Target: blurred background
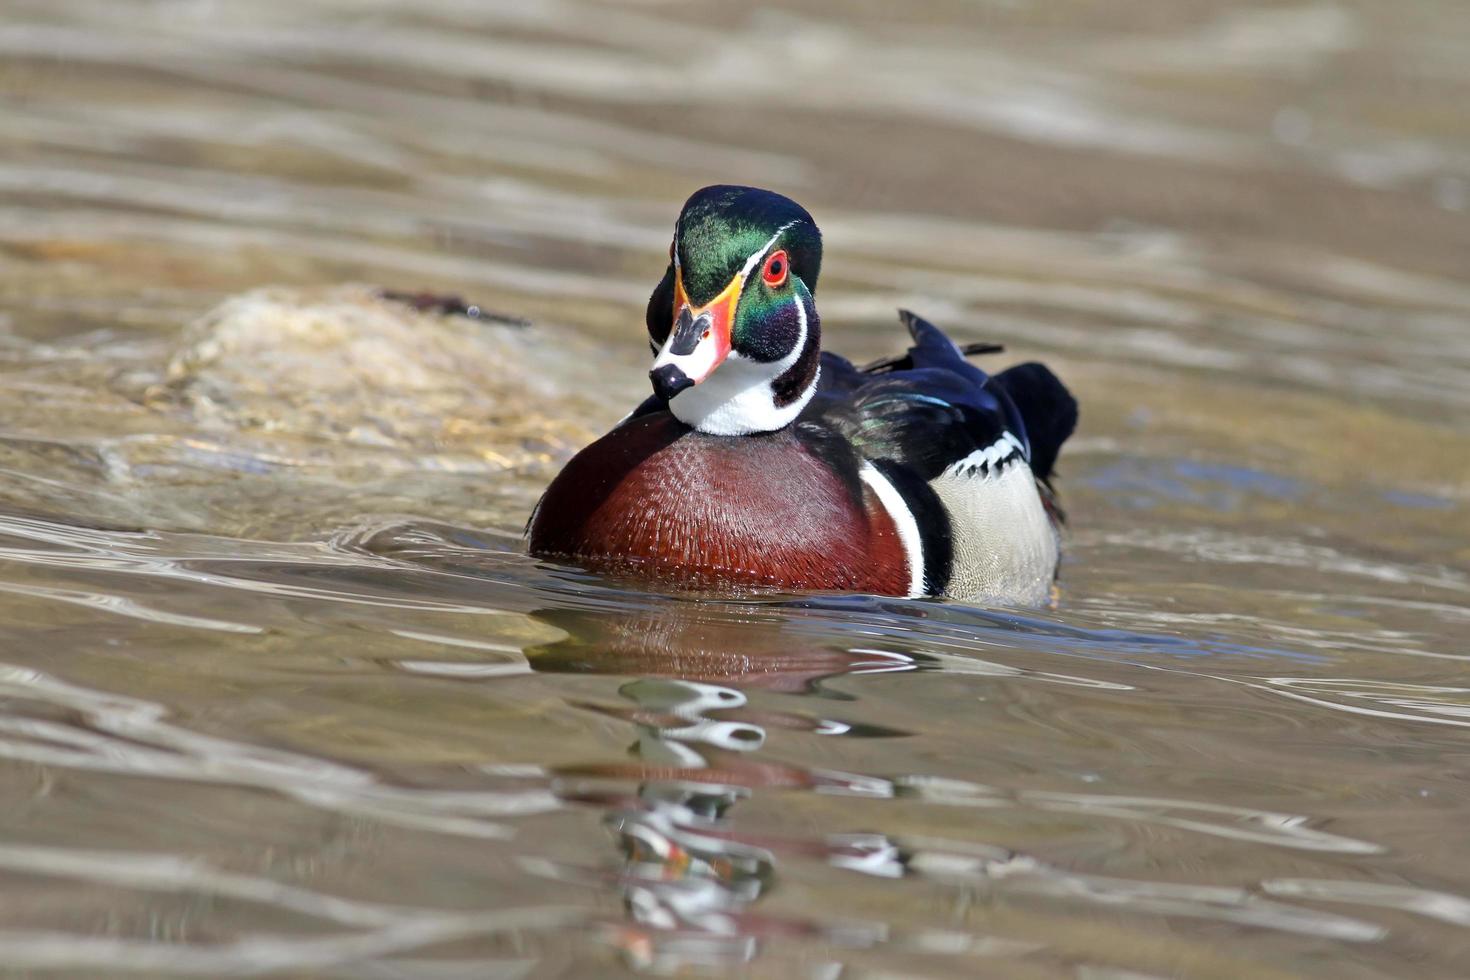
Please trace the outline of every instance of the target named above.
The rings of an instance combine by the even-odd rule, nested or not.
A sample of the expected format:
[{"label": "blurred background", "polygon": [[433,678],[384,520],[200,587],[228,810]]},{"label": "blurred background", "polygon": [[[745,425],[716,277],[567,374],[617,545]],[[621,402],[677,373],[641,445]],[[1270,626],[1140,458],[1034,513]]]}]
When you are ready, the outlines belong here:
[{"label": "blurred background", "polygon": [[[784,976],[1451,976],[1466,962],[1470,870],[1463,853],[1464,649],[1470,604],[1470,13],[1465,3],[947,0],[783,3],[416,0],[0,0],[0,621],[0,791],[16,805],[0,809],[0,964],[81,973],[528,976],[741,969]],[[1080,398],[1083,426],[1063,454],[1060,488],[1072,522],[1060,609],[1032,614],[919,603],[688,607],[522,559],[513,550],[527,513],[562,461],[647,395],[643,315],[683,199],[714,182],[764,185],[804,203],[826,236],[820,303],[827,345],[860,360],[903,345],[895,308],[913,308],[953,334],[1048,362]],[[412,309],[383,290],[457,295],[480,316]],[[732,749],[726,721],[761,733]]]}]

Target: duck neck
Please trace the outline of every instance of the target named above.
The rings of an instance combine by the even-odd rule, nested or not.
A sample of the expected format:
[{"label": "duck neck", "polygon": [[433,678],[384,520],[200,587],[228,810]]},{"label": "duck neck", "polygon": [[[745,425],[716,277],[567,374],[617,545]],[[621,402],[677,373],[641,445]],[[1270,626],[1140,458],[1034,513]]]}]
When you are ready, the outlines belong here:
[{"label": "duck neck", "polygon": [[802,289],[795,305],[799,327],[796,344],[779,360],[762,362],[733,350],[717,370],[704,381],[679,393],[669,402],[669,409],[679,420],[700,431],[711,435],[735,436],[777,431],[793,423],[815,394],[820,373],[820,321],[810,294]]}]

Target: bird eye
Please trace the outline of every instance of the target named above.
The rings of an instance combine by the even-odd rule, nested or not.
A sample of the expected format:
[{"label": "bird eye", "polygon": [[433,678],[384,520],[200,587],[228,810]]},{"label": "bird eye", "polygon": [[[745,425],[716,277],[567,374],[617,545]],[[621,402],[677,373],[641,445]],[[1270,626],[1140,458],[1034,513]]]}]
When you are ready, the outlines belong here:
[{"label": "bird eye", "polygon": [[770,255],[766,260],[762,274],[766,286],[774,288],[783,285],[786,281],[789,267],[785,250],[778,250]]}]

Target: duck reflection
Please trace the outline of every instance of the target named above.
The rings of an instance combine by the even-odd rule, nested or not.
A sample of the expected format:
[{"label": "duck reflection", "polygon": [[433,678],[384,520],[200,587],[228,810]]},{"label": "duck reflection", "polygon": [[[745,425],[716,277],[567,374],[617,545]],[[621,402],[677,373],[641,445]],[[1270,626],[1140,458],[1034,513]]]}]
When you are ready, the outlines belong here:
[{"label": "duck reflection", "polygon": [[567,633],[565,639],[529,648],[524,652],[537,672],[612,674],[668,678],[788,694],[808,694],[832,700],[851,700],[851,696],[823,687],[822,681],[838,676],[934,669],[937,662],[930,656],[865,649],[849,650],[807,641],[792,625],[791,610],[779,607],[763,613],[762,607],[719,603],[678,602],[654,611],[631,613],[607,610],[539,610],[534,617]]},{"label": "duck reflection", "polygon": [[826,772],[752,757],[773,730],[862,738],[903,736],[906,732],[882,726],[850,722],[805,713],[751,708],[745,691],[811,695],[824,700],[848,701],[851,696],[826,689],[822,682],[838,676],[929,669],[933,664],[921,655],[848,650],[803,643],[776,615],[762,615],[757,607],[680,602],[656,613],[627,614],[562,610],[539,612],[536,617],[565,631],[566,638],[524,651],[535,672],[628,675],[636,678],[618,689],[629,704],[612,705],[578,702],[579,707],[632,723],[638,734],[627,763],[600,763],[560,770],[567,775],[728,783],[741,786],[842,787],[852,792],[870,792],[873,779],[851,774]]},{"label": "duck reflection", "polygon": [[[659,973],[752,960],[765,940],[783,936],[834,936],[832,927],[819,923],[760,915],[751,908],[773,884],[778,856],[796,855],[888,877],[903,873],[897,848],[881,834],[812,839],[774,838],[741,831],[731,822],[730,810],[757,787],[800,788],[861,795],[891,795],[888,781],[851,773],[816,770],[757,757],[773,729],[824,736],[895,737],[905,732],[803,714],[753,708],[747,691],[798,693],[850,700],[821,687],[823,681],[842,675],[924,669],[920,657],[801,645],[774,619],[691,605],[670,615],[621,616],[580,612],[547,613],[539,617],[567,632],[566,639],[525,651],[534,671],[636,675],[618,689],[623,704],[580,703],[580,707],[627,722],[635,730],[628,761],[565,767],[558,774],[575,780],[639,780],[635,793],[620,792],[600,783],[563,792],[567,800],[607,807],[607,821],[624,861],[617,879],[629,921],[616,940],[633,967]],[[843,943],[866,945],[879,935],[844,928]]]},{"label": "duck reflection", "polygon": [[743,787],[673,783],[644,783],[638,790],[637,806],[611,812],[606,821],[622,851],[624,865],[618,882],[631,923],[617,941],[634,965],[661,973],[693,965],[752,959],[758,950],[759,930],[742,913],[765,893],[774,878],[774,857],[769,850],[728,837],[726,810],[749,793]]}]

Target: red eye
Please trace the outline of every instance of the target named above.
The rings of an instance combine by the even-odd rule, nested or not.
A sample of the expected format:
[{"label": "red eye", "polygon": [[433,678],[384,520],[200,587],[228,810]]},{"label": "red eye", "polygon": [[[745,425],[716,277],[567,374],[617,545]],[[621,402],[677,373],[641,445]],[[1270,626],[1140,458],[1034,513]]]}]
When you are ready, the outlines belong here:
[{"label": "red eye", "polygon": [[789,266],[785,250],[778,250],[767,257],[763,270],[762,275],[766,286],[774,288],[783,285],[787,278]]}]

